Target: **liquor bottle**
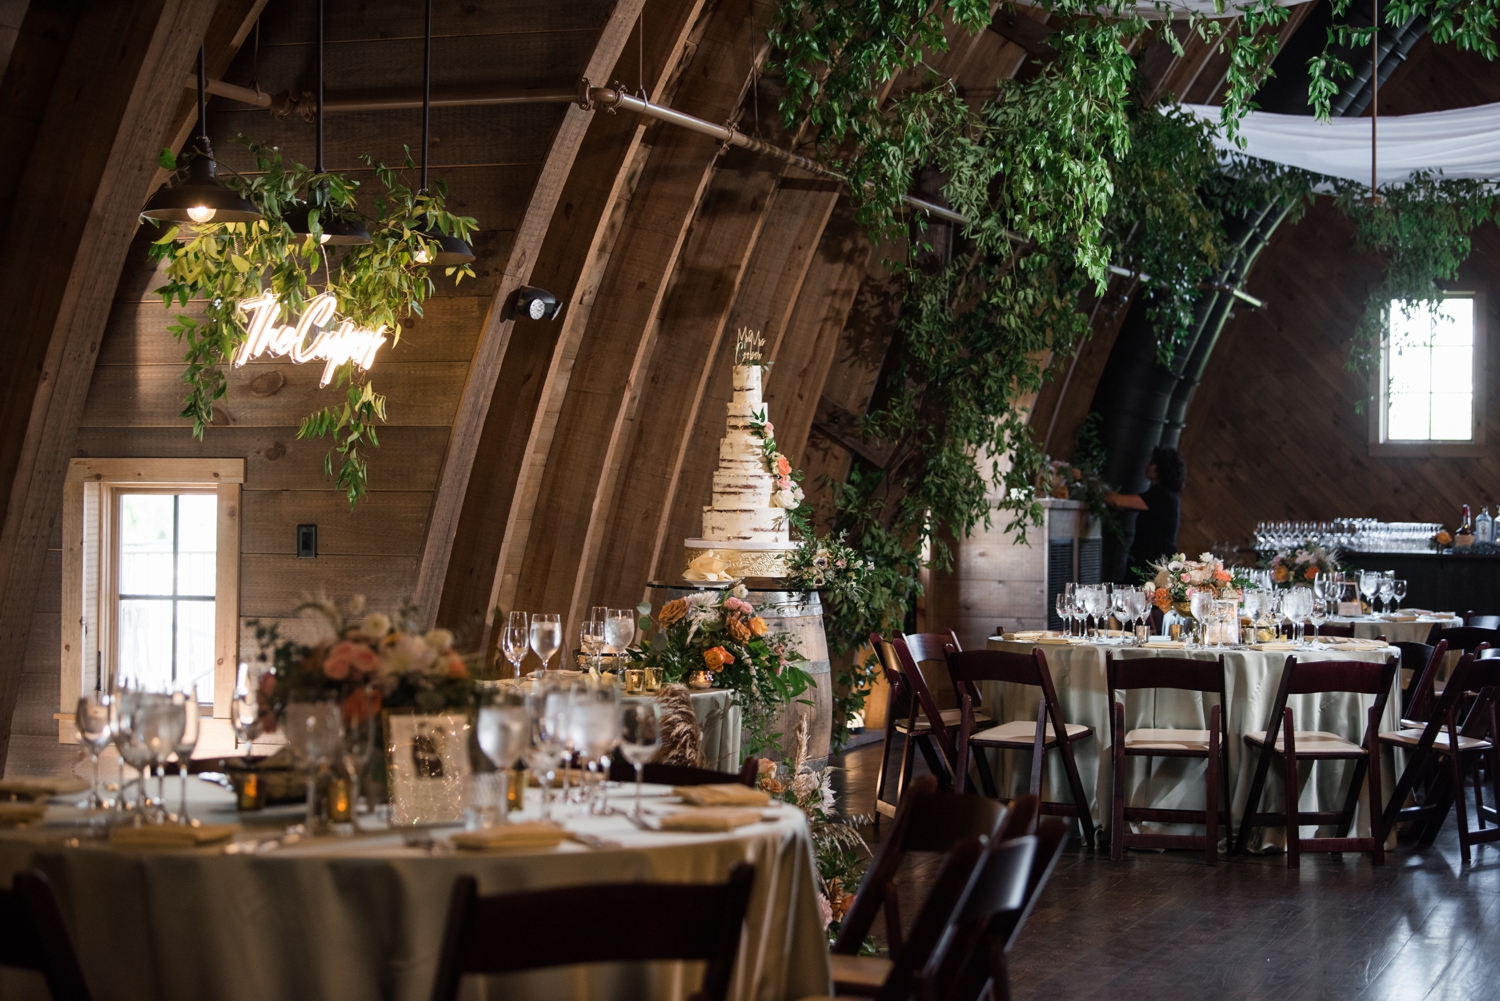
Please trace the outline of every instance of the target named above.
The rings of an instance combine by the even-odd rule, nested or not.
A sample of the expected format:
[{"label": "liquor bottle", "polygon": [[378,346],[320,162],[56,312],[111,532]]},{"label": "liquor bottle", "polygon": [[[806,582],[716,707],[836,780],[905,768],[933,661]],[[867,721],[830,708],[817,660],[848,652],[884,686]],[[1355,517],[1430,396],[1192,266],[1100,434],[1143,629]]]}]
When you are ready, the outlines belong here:
[{"label": "liquor bottle", "polygon": [[1481,512],[1476,520],[1474,533],[1476,545],[1481,543],[1488,544],[1494,542],[1494,521],[1490,514],[1487,506],[1481,508]]},{"label": "liquor bottle", "polygon": [[1455,534],[1454,541],[1454,548],[1466,548],[1472,546],[1474,542],[1474,531],[1470,508],[1468,504],[1464,504],[1461,509],[1462,513],[1461,523]]}]

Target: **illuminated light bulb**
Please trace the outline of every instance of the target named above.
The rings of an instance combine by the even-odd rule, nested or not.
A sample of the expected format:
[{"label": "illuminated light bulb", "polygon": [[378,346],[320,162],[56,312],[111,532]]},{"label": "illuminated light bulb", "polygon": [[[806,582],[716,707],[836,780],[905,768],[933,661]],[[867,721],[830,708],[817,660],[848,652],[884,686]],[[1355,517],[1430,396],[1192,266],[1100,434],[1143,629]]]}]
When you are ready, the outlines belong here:
[{"label": "illuminated light bulb", "polygon": [[420,264],[426,264],[430,261],[431,256],[425,244],[417,252],[414,256],[415,263]]},{"label": "illuminated light bulb", "polygon": [[192,206],[187,209],[187,213],[191,221],[200,224],[210,222],[214,217],[216,213],[215,208],[200,205],[198,206]]}]

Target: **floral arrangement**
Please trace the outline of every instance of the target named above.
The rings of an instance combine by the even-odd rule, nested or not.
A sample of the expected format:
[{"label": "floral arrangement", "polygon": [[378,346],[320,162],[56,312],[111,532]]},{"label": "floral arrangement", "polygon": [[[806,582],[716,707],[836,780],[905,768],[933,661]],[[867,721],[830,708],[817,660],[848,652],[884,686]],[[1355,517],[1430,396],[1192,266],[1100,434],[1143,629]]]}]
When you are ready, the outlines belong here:
[{"label": "floral arrangement", "polygon": [[1223,562],[1209,553],[1200,554],[1198,560],[1188,560],[1184,554],[1178,553],[1153,563],[1142,574],[1147,599],[1160,609],[1167,612],[1175,604],[1189,601],[1193,593],[1208,590],[1218,599],[1236,598],[1243,588],[1252,584],[1249,579],[1226,567]]},{"label": "floral arrangement", "polygon": [[1311,584],[1321,574],[1329,574],[1340,569],[1334,554],[1321,545],[1308,548],[1300,547],[1294,550],[1280,550],[1264,561],[1264,568],[1269,570],[1274,585],[1286,587]]},{"label": "floral arrangement", "polygon": [[819,882],[819,905],[830,943],[835,939],[841,922],[854,900],[854,893],[871,853],[866,843],[852,822],[841,817],[835,808],[836,798],[832,785],[833,767],[815,770],[807,765],[808,721],[805,713],[799,721],[795,752],[790,763],[778,763],[769,759],[760,760],[756,785],[774,798],[797,807],[806,815],[812,837]]},{"label": "floral arrangement", "polygon": [[1440,529],[1429,539],[1429,548],[1437,552],[1443,552],[1449,548],[1453,543],[1453,535],[1445,529]]},{"label": "floral arrangement", "polygon": [[716,687],[729,688],[740,710],[747,738],[743,753],[758,754],[781,735],[768,732],[774,713],[810,688],[812,680],[797,664],[806,660],[787,636],[772,631],[747,599],[748,592],[742,585],[729,589],[702,591],[665,603],[652,623],[649,603],[639,605],[641,629],[653,635],[644,644],[629,651],[630,660],[642,666],[662,667],[665,680],[672,683],[685,682],[694,671],[709,671]]},{"label": "floral arrangement", "polygon": [[327,625],[327,635],[311,646],[281,637],[277,623],[252,622],[262,661],[271,665],[261,680],[258,696],[264,732],[272,732],[290,701],[335,698],[342,704],[345,724],[356,724],[371,718],[384,707],[410,707],[428,712],[467,707],[472,701],[471,673],[479,654],[462,655],[454,647],[454,634],[444,628],[420,632],[414,627],[415,608],[404,607],[395,619],[380,612],[364,613],[364,599],[356,595],[343,610],[335,602],[322,598],[299,606],[298,613],[309,612]]}]

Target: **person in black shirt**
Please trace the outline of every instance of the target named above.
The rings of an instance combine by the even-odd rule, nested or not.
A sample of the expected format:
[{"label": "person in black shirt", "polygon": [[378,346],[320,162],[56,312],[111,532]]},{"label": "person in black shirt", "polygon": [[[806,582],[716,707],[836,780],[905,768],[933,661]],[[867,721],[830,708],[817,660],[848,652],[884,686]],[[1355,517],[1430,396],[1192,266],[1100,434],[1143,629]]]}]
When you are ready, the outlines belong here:
[{"label": "person in black shirt", "polygon": [[1178,550],[1176,541],[1180,519],[1181,492],[1185,483],[1185,462],[1175,448],[1157,447],[1145,472],[1150,485],[1142,495],[1110,493],[1105,501],[1115,507],[1138,511],[1133,542],[1129,556],[1130,569],[1144,568],[1153,561],[1173,555]]}]

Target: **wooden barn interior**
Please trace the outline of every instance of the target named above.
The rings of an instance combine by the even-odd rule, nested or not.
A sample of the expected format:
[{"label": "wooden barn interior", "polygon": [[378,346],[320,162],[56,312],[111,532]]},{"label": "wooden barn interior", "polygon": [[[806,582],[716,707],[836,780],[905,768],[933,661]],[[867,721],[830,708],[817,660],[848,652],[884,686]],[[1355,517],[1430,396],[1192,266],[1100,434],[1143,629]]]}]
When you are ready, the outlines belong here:
[{"label": "wooden barn interior", "polygon": [[[0,297],[13,304],[0,387],[0,921],[0,995],[59,998],[319,997],[840,998],[1476,998],[1497,996],[1500,770],[1500,392],[1488,369],[1489,280],[1500,274],[1500,86],[1490,4],[1344,5],[1333,0],[1092,4],[1074,0],[0,0]],[[1059,125],[1059,77],[1121,68],[1118,121],[1172,121],[1173,151],[1134,174],[1086,99]],[[1057,292],[957,306],[964,278],[932,297],[932,275],[980,273]],[[1131,257],[1170,189],[1213,234],[1183,231]],[[250,212],[188,217],[194,183]],[[338,319],[380,350],[324,356]],[[841,108],[864,123],[843,133],[808,110]],[[916,118],[934,93],[966,124]],[[1331,51],[1349,70],[1317,78],[1308,67]],[[1002,135],[1037,114],[1031,147]],[[266,291],[264,338],[244,304]]]}]

